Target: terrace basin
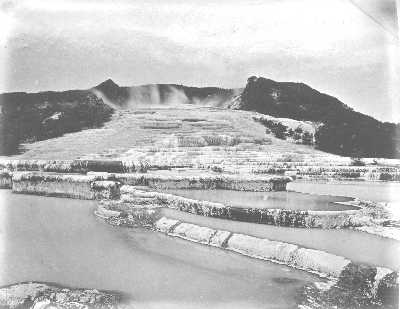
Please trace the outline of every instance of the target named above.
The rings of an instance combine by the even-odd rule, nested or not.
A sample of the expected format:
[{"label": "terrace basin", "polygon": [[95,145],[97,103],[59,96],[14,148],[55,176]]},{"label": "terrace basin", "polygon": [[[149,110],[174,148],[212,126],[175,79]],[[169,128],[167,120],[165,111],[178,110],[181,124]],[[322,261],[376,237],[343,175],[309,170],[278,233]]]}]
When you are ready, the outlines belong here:
[{"label": "terrace basin", "polygon": [[202,200],[221,203],[228,206],[247,208],[281,209],[296,210],[330,211],[355,210],[360,208],[340,203],[344,202],[352,201],[352,198],[334,196],[310,194],[303,193],[282,191],[276,192],[252,192],[228,190],[221,189],[211,190],[185,189],[173,189],[166,192],[173,194],[196,200]]}]

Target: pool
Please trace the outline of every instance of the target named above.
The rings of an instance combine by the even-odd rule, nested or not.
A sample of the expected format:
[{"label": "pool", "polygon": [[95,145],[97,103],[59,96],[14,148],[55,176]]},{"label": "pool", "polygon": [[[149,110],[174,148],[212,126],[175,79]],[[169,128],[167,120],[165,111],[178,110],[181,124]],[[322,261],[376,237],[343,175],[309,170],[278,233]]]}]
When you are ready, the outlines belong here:
[{"label": "pool", "polygon": [[296,244],[303,247],[325,251],[330,253],[348,258],[355,262],[378,266],[384,266],[396,270],[400,270],[400,241],[358,231],[350,229],[333,229],[305,228],[287,227],[270,225],[236,221],[196,215],[169,208],[163,208],[163,214],[167,217],[177,219],[186,222],[221,230],[225,230],[252,236]]},{"label": "pool", "polygon": [[297,289],[307,283],[321,280],[313,275],[281,265],[253,259],[216,248],[204,246],[143,229],[132,229],[112,227],[95,217],[93,213],[96,202],[60,198],[13,194],[8,190],[0,190],[0,286],[23,281],[42,281],[59,283],[63,285],[121,291],[132,295],[137,308],[203,308],[207,306],[211,308],[266,308],[285,308],[294,307],[296,302],[295,297]]},{"label": "pool", "polygon": [[310,194],[294,192],[287,192],[283,191],[277,192],[252,192],[228,190],[219,189],[215,190],[179,189],[175,189],[171,190],[167,190],[166,192],[197,200],[203,200],[222,203],[231,206],[247,208],[260,208],[279,209],[302,210],[353,210],[358,208],[350,205],[338,204],[338,202],[346,202],[352,200],[351,198],[344,197]]},{"label": "pool", "polygon": [[400,182],[384,182],[356,181],[301,181],[295,181],[287,184],[287,189],[298,192],[314,194],[344,196],[358,198],[365,200],[370,200],[378,202],[393,202],[400,203]]}]

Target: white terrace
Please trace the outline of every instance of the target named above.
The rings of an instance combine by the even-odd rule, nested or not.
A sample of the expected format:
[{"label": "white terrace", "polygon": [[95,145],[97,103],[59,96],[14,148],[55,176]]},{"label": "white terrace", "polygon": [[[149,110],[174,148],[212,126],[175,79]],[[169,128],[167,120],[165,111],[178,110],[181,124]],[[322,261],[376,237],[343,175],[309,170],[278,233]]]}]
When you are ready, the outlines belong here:
[{"label": "white terrace", "polygon": [[202,168],[207,167],[222,168],[227,171],[244,170],[250,171],[267,169],[276,166],[319,166],[346,165],[350,164],[350,159],[315,150],[313,147],[295,144],[275,138],[272,134],[267,134],[264,126],[252,119],[258,113],[204,107],[188,108],[162,108],[127,110],[120,110],[115,113],[111,121],[105,124],[104,128],[84,130],[80,132],[67,134],[61,137],[25,145],[27,151],[14,158],[27,159],[100,159],[142,160],[149,162],[152,167],[187,167]]}]

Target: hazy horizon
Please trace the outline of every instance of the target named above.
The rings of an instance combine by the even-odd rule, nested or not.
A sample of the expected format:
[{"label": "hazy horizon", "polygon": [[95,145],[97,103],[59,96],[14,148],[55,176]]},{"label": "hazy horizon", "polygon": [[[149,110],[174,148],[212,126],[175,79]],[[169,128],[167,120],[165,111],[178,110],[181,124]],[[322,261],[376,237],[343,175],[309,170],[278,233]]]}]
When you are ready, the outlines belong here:
[{"label": "hazy horizon", "polygon": [[24,92],[53,91],[90,88],[109,78],[121,86],[164,83],[180,84],[199,87],[214,86],[225,88],[243,88],[249,76],[255,75],[283,82],[302,82],[319,91],[335,97],[355,110],[372,116],[380,120],[400,122],[400,76],[399,43],[397,29],[396,1],[392,0],[331,0],[322,2],[317,0],[272,0],[268,1],[242,0],[234,2],[210,0],[200,2],[175,0],[159,3],[155,0],[145,1],[38,0],[28,1],[1,1],[1,25],[6,35],[1,38],[0,64],[4,71],[0,79],[0,92]]}]

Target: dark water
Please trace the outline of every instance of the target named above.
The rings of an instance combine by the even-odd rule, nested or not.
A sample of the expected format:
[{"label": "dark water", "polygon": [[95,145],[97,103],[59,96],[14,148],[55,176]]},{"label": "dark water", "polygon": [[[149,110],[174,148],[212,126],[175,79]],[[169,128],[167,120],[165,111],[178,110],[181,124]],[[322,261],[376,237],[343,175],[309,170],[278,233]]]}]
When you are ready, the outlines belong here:
[{"label": "dark water", "polygon": [[32,280],[56,282],[64,285],[124,291],[132,295],[138,308],[212,308],[291,308],[296,304],[294,299],[297,289],[305,284],[319,279],[304,272],[268,262],[256,260],[219,249],[193,243],[142,229],[130,229],[111,227],[95,217],[92,212],[96,202],[13,194],[9,191],[0,190],[0,266],[0,285]]},{"label": "dark water", "polygon": [[335,202],[343,202],[351,200],[350,198],[340,197],[305,194],[294,192],[250,192],[227,190],[220,189],[216,190],[200,190],[174,189],[167,192],[198,200],[203,200],[222,203],[228,205],[247,208],[247,207],[258,208],[284,209],[301,210],[341,210],[358,209],[349,205],[336,204]]}]

